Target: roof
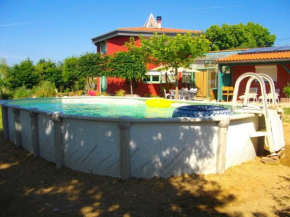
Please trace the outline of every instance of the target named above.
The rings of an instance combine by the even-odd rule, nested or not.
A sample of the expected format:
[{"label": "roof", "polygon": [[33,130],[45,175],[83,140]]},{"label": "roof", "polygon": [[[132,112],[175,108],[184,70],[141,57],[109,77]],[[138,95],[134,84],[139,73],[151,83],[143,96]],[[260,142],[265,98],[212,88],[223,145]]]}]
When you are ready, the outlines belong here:
[{"label": "roof", "polygon": [[287,46],[282,46],[270,47],[256,48],[248,49],[242,52],[243,53],[257,53],[272,52],[288,51],[290,51],[290,46],[285,45]]},{"label": "roof", "polygon": [[290,51],[286,51],[266,52],[258,52],[260,51],[253,53],[247,53],[242,52],[238,54],[233,55],[223,58],[216,60],[217,63],[240,63],[259,62],[275,62],[280,61],[278,62],[290,61]]},{"label": "roof", "polygon": [[203,31],[193,30],[177,29],[171,28],[155,28],[139,27],[134,27],[130,28],[118,28],[118,30],[128,31],[145,32],[150,32],[155,33],[153,32],[162,33],[186,33],[190,32],[195,34],[199,34],[204,32]]},{"label": "roof", "polygon": [[95,45],[100,42],[117,36],[138,36],[142,35],[145,37],[151,37],[153,36],[155,32],[159,34],[163,34],[163,33],[169,36],[175,36],[179,33],[180,34],[185,34],[189,32],[199,35],[203,33],[203,31],[191,30],[178,29],[168,28],[154,28],[140,27],[137,27],[133,28],[118,28],[118,29],[93,38],[92,37],[92,41]]},{"label": "roof", "polygon": [[224,58],[228,56],[236,54],[241,52],[246,49],[236,49],[234,50],[230,50],[214,51],[210,51],[206,53],[204,57],[198,57],[194,59],[195,63],[197,61],[214,61],[218,59]]},{"label": "roof", "polygon": [[143,27],[148,27],[146,28],[153,27],[157,27],[158,25],[152,13],[151,13],[148,18]]},{"label": "roof", "polygon": [[96,45],[100,42],[117,36],[138,36],[142,35],[145,37],[151,37],[156,33],[161,34],[165,34],[169,36],[175,36],[178,34],[185,34],[189,32],[193,34],[197,34],[198,35],[203,34],[203,31],[195,30],[178,29],[172,28],[157,28],[156,24],[158,24],[151,13],[145,24],[143,27],[137,27],[117,28],[118,29],[112,31],[93,38],[91,39],[94,44]]}]

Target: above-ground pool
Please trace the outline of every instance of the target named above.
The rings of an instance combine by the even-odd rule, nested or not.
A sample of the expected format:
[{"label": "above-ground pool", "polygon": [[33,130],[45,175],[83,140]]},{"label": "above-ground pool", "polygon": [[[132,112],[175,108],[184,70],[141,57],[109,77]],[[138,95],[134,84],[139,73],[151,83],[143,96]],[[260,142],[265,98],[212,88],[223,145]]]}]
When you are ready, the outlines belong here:
[{"label": "above-ground pool", "polygon": [[229,116],[200,117],[196,118],[182,117],[172,118],[173,111],[178,107],[197,103],[185,101],[173,101],[169,108],[160,108],[145,106],[145,99],[110,97],[70,97],[68,98],[28,99],[2,102],[2,112],[4,137],[12,141],[17,146],[21,146],[28,151],[33,153],[35,157],[41,157],[51,162],[55,162],[57,169],[65,166],[75,170],[93,174],[116,177],[127,179],[131,177],[140,178],[151,178],[155,176],[164,177],[195,173],[199,174],[222,173],[229,167],[253,159],[263,148],[263,139],[249,136],[264,126],[259,115],[251,114],[241,114]]}]

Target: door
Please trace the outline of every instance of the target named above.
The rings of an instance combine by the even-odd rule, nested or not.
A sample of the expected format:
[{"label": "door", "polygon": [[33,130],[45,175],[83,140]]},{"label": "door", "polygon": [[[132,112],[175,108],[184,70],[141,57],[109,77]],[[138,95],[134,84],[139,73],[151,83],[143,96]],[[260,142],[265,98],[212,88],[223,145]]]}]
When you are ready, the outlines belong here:
[{"label": "door", "polygon": [[101,92],[107,92],[107,77],[103,76],[101,78]]}]

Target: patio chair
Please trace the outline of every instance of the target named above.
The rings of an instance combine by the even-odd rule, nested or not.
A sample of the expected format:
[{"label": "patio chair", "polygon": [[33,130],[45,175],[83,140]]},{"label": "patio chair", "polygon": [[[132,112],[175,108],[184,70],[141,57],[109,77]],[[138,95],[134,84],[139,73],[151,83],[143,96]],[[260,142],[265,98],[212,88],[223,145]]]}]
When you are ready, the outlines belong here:
[{"label": "patio chair", "polygon": [[[258,88],[256,87],[254,88],[250,88],[248,95],[248,102],[246,103],[249,103],[252,98],[253,102],[257,101],[257,92]],[[244,100],[245,96],[245,92],[243,95],[239,96],[240,101],[241,100]]]},{"label": "patio chair", "polygon": [[170,89],[169,91],[170,93],[170,98],[174,99],[175,95],[175,90]]},{"label": "patio chair", "polygon": [[[272,93],[268,93],[266,96],[267,103],[269,103],[273,100],[273,96]],[[278,104],[279,102],[279,97],[280,89],[275,89],[275,99]],[[263,97],[261,96],[258,98],[260,103],[262,103],[263,99]]]},{"label": "patio chair", "polygon": [[226,96],[227,100],[228,103],[229,100],[229,96],[233,97],[234,88],[231,86],[223,86],[222,89],[222,97],[225,96]]},{"label": "patio chair", "polygon": [[192,88],[188,91],[190,91],[190,98],[193,99],[196,97],[198,90],[197,88]]},{"label": "patio chair", "polygon": [[165,92],[167,91],[164,89],[164,97],[165,99],[169,98],[170,99],[171,98],[171,94]]}]

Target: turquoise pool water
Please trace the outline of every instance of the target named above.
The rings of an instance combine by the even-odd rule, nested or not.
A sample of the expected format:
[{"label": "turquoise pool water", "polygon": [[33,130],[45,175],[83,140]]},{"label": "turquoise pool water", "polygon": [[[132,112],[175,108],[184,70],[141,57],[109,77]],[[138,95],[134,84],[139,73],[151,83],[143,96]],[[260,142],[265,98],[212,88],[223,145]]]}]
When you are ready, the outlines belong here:
[{"label": "turquoise pool water", "polygon": [[32,99],[16,100],[8,101],[8,104],[17,105],[24,108],[36,108],[42,111],[49,112],[53,112],[57,111],[62,112],[67,115],[81,115],[97,117],[112,117],[117,118],[123,116],[129,116],[133,118],[171,118],[173,112],[177,107],[185,105],[196,105],[201,103],[172,103],[170,108],[161,108],[149,107],[145,105],[145,100],[131,99],[120,99],[116,98],[112,99],[106,98],[59,98],[37,99]]},{"label": "turquoise pool water", "polygon": [[113,117],[130,116],[133,118],[158,118],[156,117],[168,118],[172,117],[172,114],[176,106],[174,106],[167,108],[155,108],[146,106],[145,101],[128,99],[105,99],[99,98],[89,99],[84,99],[29,99],[25,100],[9,101],[8,104],[17,105],[24,108],[36,108],[42,111],[51,112],[58,111],[68,115],[82,115],[98,117]]}]

